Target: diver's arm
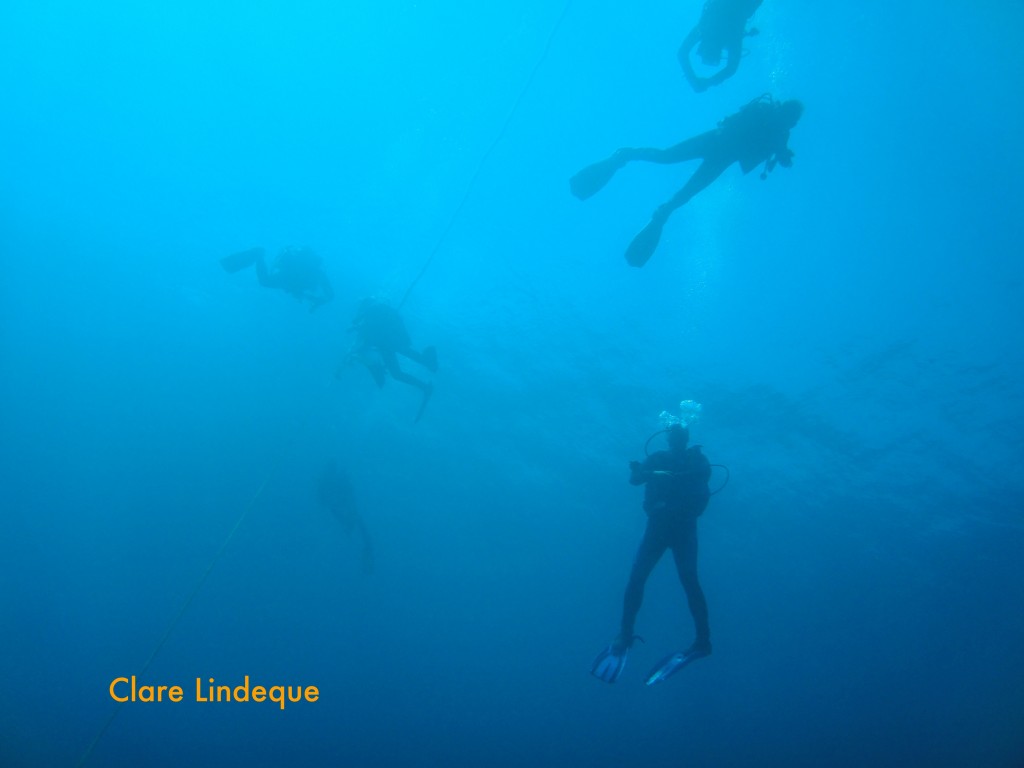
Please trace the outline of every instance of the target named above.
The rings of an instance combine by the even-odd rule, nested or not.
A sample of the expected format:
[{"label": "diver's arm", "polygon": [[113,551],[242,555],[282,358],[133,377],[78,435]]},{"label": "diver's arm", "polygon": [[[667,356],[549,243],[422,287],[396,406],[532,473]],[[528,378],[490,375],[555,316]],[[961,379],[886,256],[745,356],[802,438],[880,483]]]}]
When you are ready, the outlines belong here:
[{"label": "diver's arm", "polygon": [[630,461],[629,466],[631,471],[629,481],[631,485],[641,485],[647,482],[652,473],[647,466],[649,460],[642,463],[638,461]]},{"label": "diver's arm", "polygon": [[690,53],[700,40],[700,32],[699,25],[694,27],[685,39],[678,50],[677,55],[680,65],[686,78],[696,92],[703,92],[708,86],[707,80],[698,76],[693,69],[690,57]]},{"label": "diver's arm", "polygon": [[730,45],[726,48],[727,54],[727,61],[723,68],[705,80],[705,87],[714,86],[720,84],[732,76],[737,72],[742,54],[742,45],[740,41]]},{"label": "diver's arm", "polygon": [[795,154],[787,145],[784,148],[776,153],[776,160],[778,164],[785,168],[791,168],[793,163],[793,158]]},{"label": "diver's arm", "polygon": [[767,164],[766,171],[770,172],[776,165],[780,165],[785,168],[791,168],[793,163],[794,151],[788,147],[789,131],[786,131],[781,138],[773,154],[769,159]]},{"label": "diver's arm", "polygon": [[709,482],[711,475],[711,466],[709,460],[705,457],[701,451],[701,446],[694,446],[687,451],[694,457],[693,465],[687,474],[692,474],[698,477],[705,483]]},{"label": "diver's arm", "polygon": [[760,177],[765,180],[778,164],[785,168],[791,168],[793,163],[793,158],[795,154],[788,146],[789,131],[786,131],[781,138],[776,144],[776,148],[768,156],[765,161],[765,165]]}]

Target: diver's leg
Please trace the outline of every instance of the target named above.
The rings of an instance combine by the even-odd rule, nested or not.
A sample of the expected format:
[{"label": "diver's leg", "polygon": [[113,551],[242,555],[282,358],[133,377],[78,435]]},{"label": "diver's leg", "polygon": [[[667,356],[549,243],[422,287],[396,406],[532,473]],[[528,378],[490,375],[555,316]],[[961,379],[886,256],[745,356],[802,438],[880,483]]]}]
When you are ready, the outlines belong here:
[{"label": "diver's leg", "polygon": [[663,228],[669,217],[677,208],[681,207],[695,195],[709,185],[732,163],[728,160],[715,160],[705,159],[680,191],[672,198],[656,210],[648,223],[635,237],[628,247],[626,253],[628,264],[641,268],[649,259],[658,246]]},{"label": "diver's leg", "polygon": [[433,372],[437,372],[437,359],[436,348],[432,346],[426,347],[422,352],[418,352],[410,346],[398,351],[398,353]]},{"label": "diver's leg", "polygon": [[235,273],[256,263],[258,259],[262,257],[263,252],[263,248],[253,248],[241,252],[235,253],[220,259],[220,263],[223,269],[229,273]]},{"label": "diver's leg", "polygon": [[699,582],[697,567],[697,538],[696,521],[689,521],[685,530],[673,544],[672,549],[678,575],[687,597],[689,607],[696,629],[696,640],[694,647],[698,646],[710,653],[710,635],[707,602]]},{"label": "diver's leg", "polygon": [[672,164],[706,157],[714,148],[718,130],[712,130],[690,138],[670,147],[662,149],[656,148],[642,148],[622,149],[618,151],[628,161],[641,161],[662,164]]},{"label": "diver's leg", "polygon": [[645,583],[654,567],[667,548],[667,543],[652,521],[649,520],[642,540],[636,553],[624,596],[620,635],[616,640],[616,644],[625,643],[627,647],[632,643],[635,621],[643,601]]},{"label": "diver's leg", "polygon": [[427,392],[430,388],[428,384],[402,371],[399,365],[396,352],[390,350],[386,351],[381,350],[381,356],[387,370],[391,377],[397,381],[414,386],[422,391]]},{"label": "diver's leg", "polygon": [[384,363],[376,356],[371,354],[371,350],[363,346],[351,355],[367,368],[379,388],[383,387],[386,380]]},{"label": "diver's leg", "polygon": [[661,217],[665,220],[677,209],[685,204],[693,197],[712,183],[731,165],[732,160],[719,160],[705,159],[682,188],[671,199],[656,210],[655,217]]},{"label": "diver's leg", "polygon": [[653,148],[620,148],[607,158],[583,169],[570,179],[570,189],[573,195],[580,199],[585,200],[600,190],[609,182],[616,172],[630,162],[639,161],[663,164],[677,163],[706,156],[714,147],[716,131],[708,131],[667,149]]}]

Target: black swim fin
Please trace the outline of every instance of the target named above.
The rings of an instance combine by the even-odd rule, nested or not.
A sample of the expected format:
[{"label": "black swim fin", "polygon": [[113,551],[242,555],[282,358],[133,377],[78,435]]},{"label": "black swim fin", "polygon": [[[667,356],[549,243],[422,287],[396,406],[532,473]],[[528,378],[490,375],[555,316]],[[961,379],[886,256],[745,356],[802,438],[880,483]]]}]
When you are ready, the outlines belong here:
[{"label": "black swim fin", "polygon": [[418,423],[423,415],[432,395],[433,389],[433,382],[427,384],[424,390],[423,395],[419,409],[415,418],[414,423]]},{"label": "black swim fin", "polygon": [[660,241],[665,219],[655,216],[635,237],[627,249],[625,256],[628,263],[632,266],[639,268],[644,266],[656,249]]},{"label": "black swim fin", "polygon": [[220,263],[223,269],[229,273],[234,273],[255,264],[263,252],[263,248],[255,248],[229,255],[220,259]]},{"label": "black swim fin", "polygon": [[585,200],[592,196],[602,189],[625,163],[620,154],[617,152],[608,158],[586,167],[573,176],[570,180],[570,189],[573,195],[581,200]]}]

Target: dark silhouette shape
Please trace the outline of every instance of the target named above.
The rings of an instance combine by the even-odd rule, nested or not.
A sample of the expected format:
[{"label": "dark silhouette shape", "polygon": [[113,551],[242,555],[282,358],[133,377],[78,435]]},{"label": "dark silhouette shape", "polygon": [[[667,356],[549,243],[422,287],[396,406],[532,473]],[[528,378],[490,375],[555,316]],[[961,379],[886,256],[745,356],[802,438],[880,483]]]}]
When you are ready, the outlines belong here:
[{"label": "dark silhouette shape", "polygon": [[311,312],[332,300],[334,295],[331,284],[323,268],[322,259],[310,249],[303,247],[286,247],[279,252],[272,266],[268,269],[264,248],[254,248],[222,258],[220,262],[225,271],[233,273],[250,266],[255,266],[259,282],[263,287],[283,290],[301,301],[309,301]]},{"label": "dark silhouette shape", "polygon": [[[720,84],[737,72],[742,54],[742,42],[745,37],[757,35],[758,29],[746,30],[746,23],[761,4],[762,0],[708,0],[704,5],[700,19],[682,43],[677,55],[685,76],[695,91],[702,92],[709,87]],[[693,69],[690,55],[695,47],[702,62],[708,66],[715,67],[720,66],[723,50],[726,54],[726,64],[714,74],[706,78],[698,76]]]},{"label": "dark silhouette shape", "polygon": [[399,354],[424,367],[432,373],[438,370],[436,348],[429,346],[418,352],[413,349],[409,335],[399,312],[382,301],[369,297],[362,301],[352,325],[349,330],[356,333],[357,338],[349,357],[357,360],[367,367],[379,388],[384,386],[387,373],[395,380],[420,389],[423,394],[423,400],[417,417],[418,421],[433,390],[433,384],[421,380],[403,371],[398,360]]},{"label": "dark silhouette shape", "polygon": [[800,119],[804,106],[797,100],[776,101],[768,94],[753,100],[736,113],[723,119],[716,129],[698,135],[666,149],[648,148],[621,148],[608,158],[583,169],[570,180],[570,189],[576,197],[584,201],[598,192],[620,168],[633,161],[644,161],[667,165],[701,158],[701,164],[682,188],[668,201],[655,210],[648,225],[634,238],[626,252],[626,259],[633,266],[642,267],[657,248],[663,227],[672,213],[713,182],[733,163],[739,163],[744,175],[763,162],[765,166],[760,178],[765,179],[775,166],[791,167],[794,153],[788,146],[790,131]]},{"label": "dark silhouette shape", "polygon": [[709,655],[711,651],[707,604],[698,580],[696,519],[706,508],[710,495],[708,484],[712,469],[698,446],[688,447],[689,431],[680,425],[673,425],[666,430],[669,449],[655,452],[642,461],[630,461],[630,484],[645,485],[644,507],[648,520],[644,536],[637,550],[624,597],[620,631],[608,648],[596,658],[592,674],[607,682],[614,682],[625,662],[627,652],[637,637],[634,633],[635,621],[642,603],[646,579],[667,549],[672,551],[678,575],[686,594],[696,629],[696,640],[683,655],[693,658]]},{"label": "dark silhouette shape", "polygon": [[372,542],[364,522],[357,509],[354,492],[347,472],[337,466],[336,461],[330,460],[317,480],[317,494],[319,502],[330,510],[343,526],[346,533],[350,534],[354,531],[359,535],[363,543],[362,554],[362,570],[368,574],[373,572],[374,563]]}]

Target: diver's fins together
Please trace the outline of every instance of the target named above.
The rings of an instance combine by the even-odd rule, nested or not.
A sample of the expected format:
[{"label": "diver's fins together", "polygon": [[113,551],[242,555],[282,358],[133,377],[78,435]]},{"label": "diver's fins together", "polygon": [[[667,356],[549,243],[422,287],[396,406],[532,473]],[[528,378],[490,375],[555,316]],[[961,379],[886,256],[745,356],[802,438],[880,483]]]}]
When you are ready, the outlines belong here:
[{"label": "diver's fins together", "polygon": [[606,649],[599,653],[592,664],[591,675],[604,682],[611,684],[615,683],[625,666],[628,652],[628,648],[624,647],[618,648],[610,644]]},{"label": "diver's fins together", "polygon": [[710,655],[710,646],[700,646],[696,644],[686,651],[673,653],[662,659],[649,673],[644,683],[648,686],[664,681],[692,662]]},{"label": "diver's fins together", "polygon": [[570,189],[572,194],[580,200],[586,200],[602,189],[626,162],[619,151],[610,157],[586,167],[573,176],[570,180]]},{"label": "diver's fins together", "polygon": [[644,266],[656,249],[659,243],[663,228],[667,218],[656,213],[651,220],[635,237],[627,249],[625,256],[628,263],[632,266],[639,268]]},{"label": "diver's fins together", "polygon": [[220,259],[220,263],[223,269],[229,273],[234,273],[255,264],[263,252],[263,248],[255,248],[229,255]]}]

